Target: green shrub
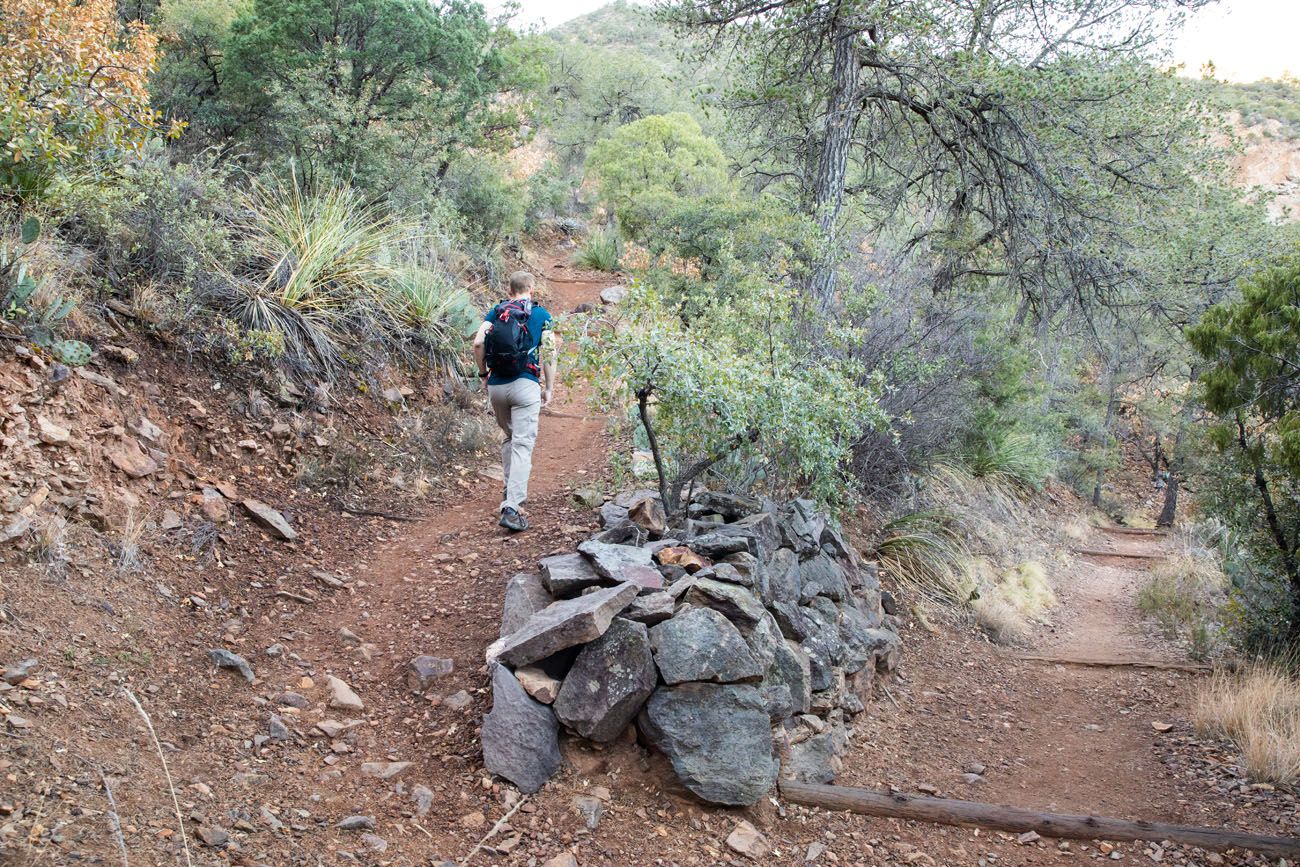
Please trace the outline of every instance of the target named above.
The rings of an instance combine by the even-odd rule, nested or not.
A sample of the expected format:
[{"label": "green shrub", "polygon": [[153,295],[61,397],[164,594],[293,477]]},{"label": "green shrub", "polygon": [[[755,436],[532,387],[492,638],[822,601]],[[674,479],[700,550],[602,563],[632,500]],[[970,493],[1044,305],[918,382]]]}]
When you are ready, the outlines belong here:
[{"label": "green shrub", "polygon": [[589,234],[582,247],[574,257],[574,263],[582,268],[610,272],[619,271],[622,252],[622,246],[615,232],[607,229],[598,229]]},{"label": "green shrub", "polygon": [[511,177],[502,161],[479,155],[467,155],[455,160],[448,171],[443,188],[461,217],[470,240],[487,250],[494,250],[504,241],[516,239],[523,232],[529,200],[528,185]]}]

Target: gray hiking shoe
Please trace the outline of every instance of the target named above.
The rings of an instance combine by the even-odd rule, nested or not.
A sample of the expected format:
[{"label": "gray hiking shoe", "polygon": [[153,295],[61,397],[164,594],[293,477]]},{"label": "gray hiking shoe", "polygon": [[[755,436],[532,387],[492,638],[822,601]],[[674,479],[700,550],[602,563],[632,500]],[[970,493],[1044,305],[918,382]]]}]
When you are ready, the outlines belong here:
[{"label": "gray hiking shoe", "polygon": [[507,507],[502,510],[499,525],[513,532],[520,532],[528,529],[528,524],[525,518],[519,512],[512,508]]}]

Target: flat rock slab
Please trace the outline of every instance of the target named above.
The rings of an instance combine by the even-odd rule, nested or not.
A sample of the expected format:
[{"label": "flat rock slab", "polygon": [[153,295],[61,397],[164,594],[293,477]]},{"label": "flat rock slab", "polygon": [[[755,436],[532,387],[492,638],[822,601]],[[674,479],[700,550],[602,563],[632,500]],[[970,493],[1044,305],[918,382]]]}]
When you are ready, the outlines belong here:
[{"label": "flat rock slab", "polygon": [[[540,561],[542,588],[555,598],[565,598],[575,596],[587,588],[605,583],[605,579],[592,565],[588,560],[578,553],[570,553],[544,558]],[[511,634],[503,630],[503,635]]]},{"label": "flat rock slab", "polygon": [[552,704],[558,696],[562,683],[560,679],[552,676],[539,667],[530,665],[519,668],[515,673],[516,678],[531,697],[544,704]]},{"label": "flat rock slab", "polygon": [[650,632],[650,641],[656,663],[665,682],[671,685],[694,681],[721,683],[731,683],[757,680],[762,677],[763,671],[741,634],[725,616],[710,608],[693,607],[654,627]]},{"label": "flat rock slab", "polygon": [[530,617],[520,629],[504,640],[499,648],[494,648],[497,658],[512,666],[523,666],[549,656],[563,649],[592,641],[601,636],[608,628],[612,619],[632,602],[641,590],[640,586],[633,583],[625,583],[615,587],[604,588],[573,599],[560,600]]},{"label": "flat rock slab", "polygon": [[262,502],[251,498],[242,501],[242,507],[257,524],[270,533],[273,537],[286,541],[294,541],[298,535],[281,513]]},{"label": "flat rock slab", "polygon": [[518,573],[510,578],[506,586],[500,636],[505,637],[520,629],[529,617],[551,604],[554,600],[539,575],[532,573]]},{"label": "flat rock slab", "polygon": [[485,769],[510,781],[526,794],[538,791],[561,766],[561,757],[558,740],[558,721],[550,708],[532,699],[516,678],[505,666],[495,665],[492,674],[493,708],[485,717],[481,732],[481,742]]},{"label": "flat rock slab", "polygon": [[732,805],[752,805],[765,796],[776,782],[778,765],[773,757],[770,721],[757,688],[748,685],[688,683],[680,685],[660,687],[650,698],[639,719],[641,729],[651,743],[668,757],[681,781],[699,797],[712,803]]},{"label": "flat rock slab", "polygon": [[340,678],[327,674],[327,686],[330,692],[329,707],[346,710],[359,711],[365,709],[362,701],[348,684]]},{"label": "flat rock slab", "polygon": [[672,595],[665,591],[657,591],[640,595],[622,612],[621,616],[627,619],[651,625],[659,623],[673,616],[675,601]]},{"label": "flat rock slab", "polygon": [[657,674],[645,625],[617,617],[603,635],[585,646],[576,659],[555,702],[556,715],[563,724],[585,738],[599,742],[609,742],[619,736],[633,720],[657,684]]},{"label": "flat rock slab", "polygon": [[654,570],[654,562],[650,552],[639,546],[606,543],[589,540],[578,545],[579,552],[588,558],[597,573],[606,578],[617,581],[632,580],[631,576],[625,577],[624,573],[639,568]]},{"label": "flat rock slab", "polygon": [[705,578],[696,577],[682,599],[689,603],[715,609],[734,622],[739,623],[756,623],[765,617],[766,609],[751,591],[741,586]]}]

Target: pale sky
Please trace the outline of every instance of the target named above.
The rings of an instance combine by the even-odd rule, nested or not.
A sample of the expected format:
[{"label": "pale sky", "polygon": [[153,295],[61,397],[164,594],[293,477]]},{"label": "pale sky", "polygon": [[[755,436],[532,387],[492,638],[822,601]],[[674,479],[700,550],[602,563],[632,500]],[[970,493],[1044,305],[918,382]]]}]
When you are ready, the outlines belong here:
[{"label": "pale sky", "polygon": [[[1251,81],[1266,77],[1277,78],[1285,72],[1300,75],[1300,0],[1220,0],[1217,4],[1194,14],[1173,47],[1173,60],[1185,65],[1185,74],[1196,76],[1206,60],[1214,60],[1218,77],[1236,81]],[[607,0],[521,0],[521,11],[515,22],[517,26],[526,27],[536,24],[551,27],[600,8]],[[487,6],[493,10],[503,5],[499,0],[488,0]]]}]

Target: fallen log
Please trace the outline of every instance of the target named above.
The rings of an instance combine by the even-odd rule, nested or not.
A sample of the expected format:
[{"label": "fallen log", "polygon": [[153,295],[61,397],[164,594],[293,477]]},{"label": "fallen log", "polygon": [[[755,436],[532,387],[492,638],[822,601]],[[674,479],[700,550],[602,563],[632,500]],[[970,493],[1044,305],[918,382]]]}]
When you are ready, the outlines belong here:
[{"label": "fallen log", "polygon": [[779,786],[781,795],[792,803],[862,814],[961,826],[973,826],[1015,833],[1035,832],[1042,836],[1063,839],[1160,842],[1169,841],[1213,851],[1246,850],[1271,857],[1300,858],[1300,838],[1274,837],[1214,828],[1185,826],[1084,815],[1053,814],[1021,808],[983,803],[880,792],[866,789],[782,781]]},{"label": "fallen log", "polygon": [[1110,658],[1058,657],[1026,653],[1003,653],[1002,655],[1010,659],[1039,662],[1051,664],[1097,667],[1128,667],[1191,672],[1207,672],[1211,670],[1210,666],[1201,664],[1155,660],[1147,660],[1123,658]]},{"label": "fallen log", "polygon": [[1126,535],[1150,537],[1162,537],[1168,535],[1167,531],[1159,528],[1136,528],[1107,526],[1103,526],[1098,528],[1104,532],[1120,535]]},{"label": "fallen log", "polygon": [[1124,558],[1149,561],[1154,560],[1166,559],[1164,554],[1157,554],[1114,551],[1099,549],[1076,548],[1072,549],[1072,553],[1086,556]]}]

